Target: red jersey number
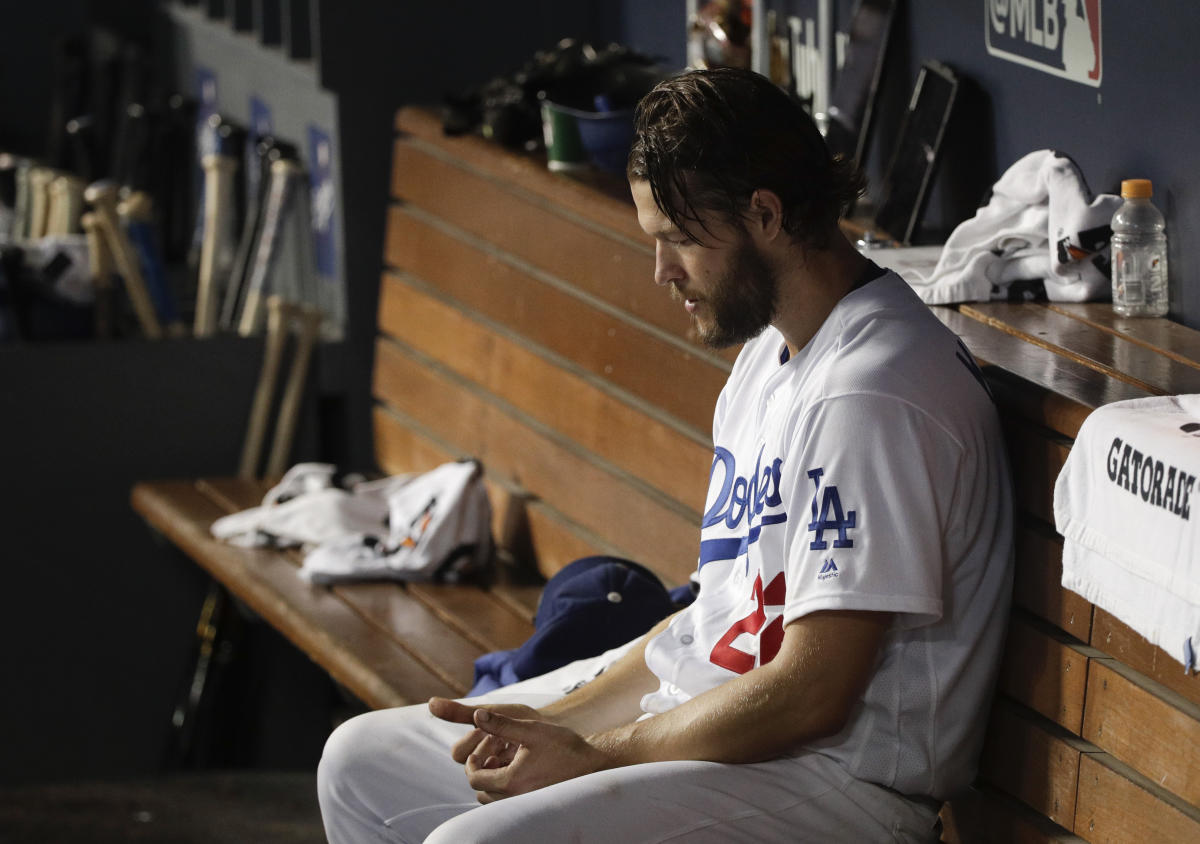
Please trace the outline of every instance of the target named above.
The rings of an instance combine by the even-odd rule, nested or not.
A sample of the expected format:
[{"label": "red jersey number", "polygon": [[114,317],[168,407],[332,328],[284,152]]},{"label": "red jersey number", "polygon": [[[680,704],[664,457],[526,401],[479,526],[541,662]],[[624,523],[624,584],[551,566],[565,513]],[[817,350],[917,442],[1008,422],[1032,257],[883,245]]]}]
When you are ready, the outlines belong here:
[{"label": "red jersey number", "polygon": [[[777,654],[782,644],[784,629],[781,614],[775,614],[773,619],[767,624],[766,607],[783,607],[786,591],[784,572],[779,572],[764,590],[760,573],[756,578],[751,592],[757,606],[751,613],[733,624],[717,642],[710,655],[710,661],[714,664],[739,674],[744,674],[756,666],[770,662]],[[733,643],[742,633],[759,637],[758,655],[734,647]]]}]

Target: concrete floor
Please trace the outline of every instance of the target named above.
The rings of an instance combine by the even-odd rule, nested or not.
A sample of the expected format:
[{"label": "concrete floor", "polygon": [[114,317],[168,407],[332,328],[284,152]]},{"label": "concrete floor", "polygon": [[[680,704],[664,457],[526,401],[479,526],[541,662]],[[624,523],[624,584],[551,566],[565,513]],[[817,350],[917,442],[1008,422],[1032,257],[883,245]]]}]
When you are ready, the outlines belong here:
[{"label": "concrete floor", "polygon": [[82,841],[91,844],[291,844],[317,844],[325,841],[315,791],[315,774],[306,772],[266,773],[258,771],[176,774],[153,781],[36,786],[0,789],[0,841],[13,844],[75,844]]}]

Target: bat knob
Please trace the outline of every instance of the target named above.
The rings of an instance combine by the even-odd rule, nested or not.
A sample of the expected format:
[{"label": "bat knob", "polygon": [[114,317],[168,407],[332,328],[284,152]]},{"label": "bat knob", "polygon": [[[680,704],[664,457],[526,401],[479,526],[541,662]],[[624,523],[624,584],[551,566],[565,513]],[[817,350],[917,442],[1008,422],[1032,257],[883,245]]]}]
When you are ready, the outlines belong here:
[{"label": "bat knob", "polygon": [[118,193],[118,187],[114,181],[105,179],[94,182],[87,186],[84,191],[84,200],[98,208],[106,206],[115,206]]}]

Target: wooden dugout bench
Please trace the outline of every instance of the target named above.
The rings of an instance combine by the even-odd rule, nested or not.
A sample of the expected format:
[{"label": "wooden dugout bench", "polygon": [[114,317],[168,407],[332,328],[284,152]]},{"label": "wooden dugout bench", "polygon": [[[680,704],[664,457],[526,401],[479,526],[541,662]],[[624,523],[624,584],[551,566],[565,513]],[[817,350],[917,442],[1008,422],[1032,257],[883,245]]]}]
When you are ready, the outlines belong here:
[{"label": "wooden dugout bench", "polygon": [[[489,586],[365,584],[315,588],[296,577],[294,554],[227,547],[208,536],[213,518],[258,503],[267,484],[225,478],[141,483],[132,491],[133,506],[146,520],[371,708],[422,702],[432,695],[462,695],[472,683],[472,659],[487,651],[515,647],[529,635],[539,587],[521,578],[523,570],[549,576],[571,560],[594,552],[637,558],[675,586],[692,570],[711,454],[711,411],[734,356],[696,345],[683,311],[652,285],[653,242],[642,233],[620,183],[589,184],[547,172],[537,159],[508,153],[478,138],[446,138],[432,113],[405,108],[397,124],[374,369],[374,442],[379,470],[389,473],[426,470],[456,456],[477,456],[485,466],[493,508],[499,574]],[[1052,529],[1052,485],[1083,419],[1103,403],[1149,395],[1200,392],[1200,333],[1163,320],[1118,320],[1105,305],[992,304],[934,309],[979,358],[1001,408],[1014,467],[1019,505],[1014,611],[993,710],[977,788],[944,808],[945,841],[1200,841],[1200,679],[1117,620],[1060,586],[1062,541]]]}]

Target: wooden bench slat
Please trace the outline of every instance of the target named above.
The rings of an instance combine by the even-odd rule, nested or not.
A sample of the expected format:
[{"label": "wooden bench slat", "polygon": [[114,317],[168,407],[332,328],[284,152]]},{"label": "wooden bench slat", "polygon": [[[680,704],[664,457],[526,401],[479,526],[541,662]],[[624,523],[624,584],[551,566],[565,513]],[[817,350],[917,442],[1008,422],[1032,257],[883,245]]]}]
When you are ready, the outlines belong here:
[{"label": "wooden bench slat", "polygon": [[1086,707],[1081,736],[1100,747],[1156,784],[1192,805],[1200,803],[1200,708],[1112,659],[1095,659],[1090,665]]},{"label": "wooden bench slat", "polygon": [[431,584],[413,583],[406,590],[423,603],[446,624],[477,645],[485,652],[517,648],[534,632],[528,619],[519,616],[506,604],[497,600],[490,589],[485,591],[474,585]]},{"label": "wooden bench slat", "polygon": [[1080,595],[1062,586],[1062,540],[1049,525],[1030,519],[1019,520],[1014,530],[1015,554],[1014,603],[1083,642],[1088,642],[1091,635],[1093,605]]},{"label": "wooden bench slat", "polygon": [[1065,635],[1022,613],[1015,613],[1011,620],[1000,671],[999,689],[1021,703],[1076,735],[1080,734],[1086,693],[1088,659],[1100,653],[1089,646],[1070,642]]},{"label": "wooden bench slat", "polygon": [[1200,811],[1180,801],[1131,769],[1106,754],[1085,754],[1080,761],[1078,796],[1073,830],[1090,841],[1139,842],[1200,842]]},{"label": "wooden bench slat", "polygon": [[980,777],[1001,791],[1014,797],[1060,826],[1072,830],[1075,816],[1081,754],[1095,750],[1093,746],[1071,735],[1054,724],[1001,699],[993,708],[980,766]]},{"label": "wooden bench slat", "polygon": [[[640,477],[664,493],[698,510],[703,509],[705,489],[695,481],[713,460],[711,446],[668,425],[653,416],[470,318],[465,314],[392,278],[385,283],[381,301],[380,325],[383,330],[492,394],[579,444],[583,448]],[[696,466],[700,471],[691,473],[678,471],[684,466]],[[380,357],[380,365],[390,358]]]},{"label": "wooden bench slat", "polygon": [[1185,365],[1200,369],[1200,337],[1195,330],[1168,319],[1127,318],[1117,315],[1110,305],[1097,303],[1049,303],[1045,306],[1053,311],[1083,322],[1093,327],[1147,347],[1155,352]]},{"label": "wooden bench slat", "polygon": [[[435,377],[429,368],[408,359],[391,344],[383,344],[377,354],[393,358],[376,367],[376,394],[399,412],[438,433],[439,437],[480,458],[486,466],[547,501],[574,521],[598,533],[611,534],[617,524],[628,548],[636,549],[636,559],[675,583],[685,579],[693,566],[698,542],[696,527],[700,516],[679,511],[592,459],[587,458],[486,401],[462,384],[453,383],[448,372]],[[376,432],[382,427],[377,414]],[[704,483],[703,475],[695,483]]]},{"label": "wooden bench slat", "polygon": [[654,246],[644,241],[639,244],[622,235],[593,227],[510,191],[492,181],[433,156],[400,139],[394,147],[393,196],[441,219],[452,219],[457,227],[534,267],[562,279],[568,279],[581,290],[667,332],[684,338],[690,324],[682,310],[653,286]]},{"label": "wooden bench slat", "polygon": [[328,672],[369,706],[379,708],[420,702],[434,695],[452,695],[456,691],[418,662],[391,639],[364,623],[362,618],[338,596],[323,587],[310,586],[295,575],[295,567],[284,556],[269,550],[236,548],[214,539],[208,531],[212,522],[226,512],[198,490],[192,482],[161,482],[137,484],[130,497],[135,511]]},{"label": "wooden bench slat", "polygon": [[[415,659],[462,695],[473,685],[473,661],[484,652],[495,649],[474,637],[461,635],[461,631],[446,627],[424,602],[416,599],[405,585],[395,582],[380,582],[340,584],[329,588],[383,635],[392,638]],[[262,483],[234,478],[211,478],[200,481],[201,491],[225,504],[231,512],[258,505]],[[481,605],[499,608],[484,592],[474,589]],[[511,622],[524,625],[524,639],[531,631],[529,626],[510,614]],[[298,564],[297,554],[287,554]]]},{"label": "wooden bench slat", "polygon": [[941,813],[944,825],[942,841],[948,844],[1083,844],[1084,839],[1048,819],[1006,794],[985,786],[976,788],[946,804]]},{"label": "wooden bench slat", "polygon": [[1200,392],[1200,370],[1160,354],[1151,348],[1119,336],[1096,331],[1082,321],[1045,307],[996,302],[960,305],[961,312],[992,324],[1028,343],[1041,346],[1114,378],[1131,384],[1153,394],[1193,393]]},{"label": "wooden bench slat", "polygon": [[[619,312],[603,309],[570,289],[547,282],[510,263],[501,253],[489,254],[428,224],[403,208],[394,206],[388,213],[387,261],[391,266],[405,270],[459,304],[572,361],[584,369],[662,409],[701,432],[710,432],[713,406],[729,370],[730,364],[624,317]],[[661,289],[650,292],[667,297]]]},{"label": "wooden bench slat", "polygon": [[1053,493],[1056,480],[1069,454],[1071,443],[1053,432],[1016,420],[1009,419],[1004,422],[1005,438],[1013,475],[1013,485],[1019,509],[1050,525],[1054,525]]},{"label": "wooden bench slat", "polygon": [[596,224],[610,228],[630,238],[648,240],[638,225],[627,181],[620,175],[591,174],[567,176],[549,171],[542,156],[526,155],[501,149],[494,143],[475,136],[448,137],[442,130],[441,121],[427,110],[405,107],[398,112],[395,125],[398,132],[409,135],[408,142],[417,141],[424,150],[437,150],[440,154],[511,188],[535,195]]},{"label": "wooden bench slat", "polygon": [[[548,577],[575,559],[595,554],[623,554],[620,550],[569,524],[551,509],[537,500],[523,499],[520,512],[513,515],[516,523],[496,532],[496,537],[502,548],[519,561],[531,561],[542,575]],[[396,419],[380,411],[376,416],[377,431],[375,437],[377,463],[388,473],[429,470],[444,462],[466,456],[466,452],[435,441],[426,434],[398,423]],[[536,589],[532,601],[522,595],[525,590],[500,586],[497,592],[514,592],[516,604],[526,608],[528,617],[532,619],[532,607],[536,602]],[[498,495],[497,490],[507,490],[500,483],[490,482],[489,493],[494,501]]]},{"label": "wooden bench slat", "polygon": [[1200,674],[1185,672],[1181,661],[1150,642],[1110,613],[1097,606],[1095,613],[1090,644],[1109,656],[1113,657],[1131,668],[1165,686],[1195,704],[1200,705]]},{"label": "wooden bench slat", "polygon": [[1107,376],[1078,362],[1032,344],[1014,341],[1013,336],[951,307],[931,307],[932,312],[963,340],[977,360],[1001,371],[996,373],[985,370],[1002,410],[1015,412],[1029,421],[1074,439],[1082,422],[1093,409],[1115,401],[1146,397],[1149,393],[1128,383]]}]

